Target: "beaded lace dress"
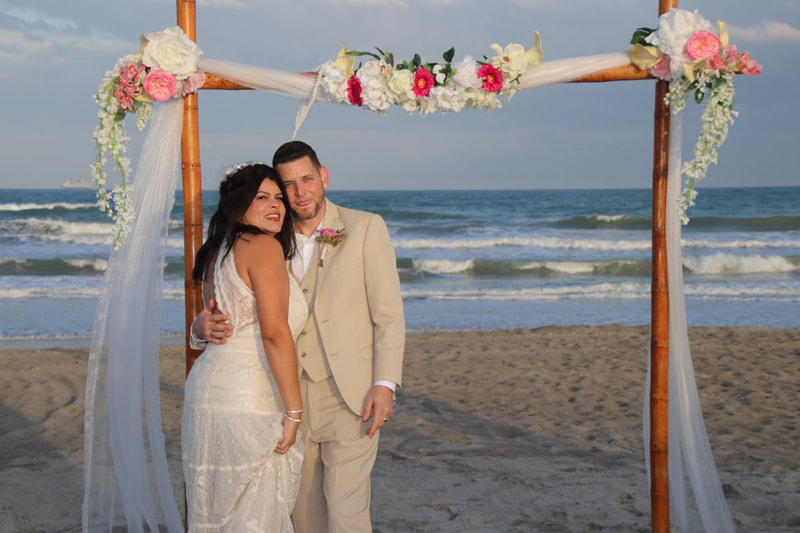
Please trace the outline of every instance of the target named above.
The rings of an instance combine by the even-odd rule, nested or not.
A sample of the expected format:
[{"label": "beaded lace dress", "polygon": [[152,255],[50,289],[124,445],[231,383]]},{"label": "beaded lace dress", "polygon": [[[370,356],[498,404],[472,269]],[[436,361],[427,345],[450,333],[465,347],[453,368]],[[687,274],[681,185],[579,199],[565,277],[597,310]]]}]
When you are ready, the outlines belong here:
[{"label": "beaded lace dress", "polygon": [[[224,345],[210,344],[193,366],[186,383],[182,427],[182,455],[188,507],[189,531],[216,532],[294,532],[290,517],[298,491],[303,445],[301,436],[285,455],[275,453],[274,448],[283,434],[281,422],[284,415],[284,407],[264,352],[256,311],[254,294],[237,274],[232,251],[221,262],[218,258],[214,271],[215,295],[220,309],[229,315],[234,328],[233,334]],[[294,337],[298,335],[307,318],[307,305],[299,287],[290,275],[289,325]]]}]

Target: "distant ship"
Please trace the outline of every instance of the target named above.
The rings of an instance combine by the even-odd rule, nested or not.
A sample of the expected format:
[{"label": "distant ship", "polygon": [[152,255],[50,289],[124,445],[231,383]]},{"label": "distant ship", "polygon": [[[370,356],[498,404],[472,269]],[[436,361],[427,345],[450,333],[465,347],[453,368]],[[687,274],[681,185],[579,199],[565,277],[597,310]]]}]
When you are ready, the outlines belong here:
[{"label": "distant ship", "polygon": [[62,184],[61,188],[78,189],[87,189],[92,187],[91,182],[84,180],[67,180]]}]

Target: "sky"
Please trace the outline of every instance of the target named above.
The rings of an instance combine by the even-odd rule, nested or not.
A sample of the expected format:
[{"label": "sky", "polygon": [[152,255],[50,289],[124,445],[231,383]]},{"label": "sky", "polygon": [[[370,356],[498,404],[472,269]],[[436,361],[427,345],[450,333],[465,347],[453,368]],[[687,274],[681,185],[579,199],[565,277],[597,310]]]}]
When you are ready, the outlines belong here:
[{"label": "sky", "polygon": [[[315,147],[323,163],[330,169],[331,189],[354,190],[649,188],[652,183],[654,81],[627,81],[597,84],[565,84],[519,92],[496,112],[468,111],[423,117],[392,108],[384,116],[360,108],[321,103],[313,106],[297,137]],[[657,26],[658,0],[313,0],[197,0],[197,40],[204,57],[292,71],[310,71],[334,57],[344,42],[354,50],[390,50],[398,61],[418,55],[434,62],[452,45],[456,58],[492,56],[492,43],[532,45],[536,30],[540,31],[545,61],[627,50],[634,29]],[[92,98],[104,74],[122,56],[139,50],[139,35],[177,25],[174,0],[0,0],[0,188],[57,188],[66,180],[87,180],[95,154],[91,133],[97,122],[97,108]],[[678,6],[726,23],[732,42],[764,66],[762,76],[736,76],[736,119],[702,187],[800,186],[800,0],[686,0]],[[270,161],[274,149],[293,134],[298,100],[258,91],[199,91],[201,162],[204,189],[215,189],[226,168],[239,161]],[[689,158],[699,129],[700,107],[693,104],[684,114],[684,158]],[[144,134],[137,131],[133,117],[125,120],[131,137],[129,154],[135,162]]]}]

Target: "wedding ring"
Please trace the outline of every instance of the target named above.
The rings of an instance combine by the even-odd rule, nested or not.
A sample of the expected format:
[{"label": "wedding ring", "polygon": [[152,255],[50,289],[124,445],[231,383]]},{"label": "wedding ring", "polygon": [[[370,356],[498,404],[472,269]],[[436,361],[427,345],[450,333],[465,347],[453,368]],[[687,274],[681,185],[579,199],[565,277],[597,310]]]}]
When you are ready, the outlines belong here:
[{"label": "wedding ring", "polygon": [[214,336],[214,331],[212,330],[210,334],[211,338],[214,338],[215,334]]},{"label": "wedding ring", "polygon": [[384,422],[388,422],[388,418],[384,418],[383,420]]}]

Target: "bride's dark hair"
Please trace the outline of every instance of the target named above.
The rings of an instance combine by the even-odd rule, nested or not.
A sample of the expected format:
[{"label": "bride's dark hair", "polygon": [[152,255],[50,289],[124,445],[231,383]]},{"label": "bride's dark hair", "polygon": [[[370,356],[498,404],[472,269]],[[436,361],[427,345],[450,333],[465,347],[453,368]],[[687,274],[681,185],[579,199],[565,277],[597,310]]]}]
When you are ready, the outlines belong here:
[{"label": "bride's dark hair", "polygon": [[241,220],[254,199],[264,179],[269,179],[277,184],[282,194],[282,200],[286,212],[281,230],[274,237],[280,242],[287,260],[295,254],[295,239],[293,219],[285,188],[275,171],[264,163],[254,163],[237,167],[222,180],[219,187],[220,198],[217,209],[210,219],[207,239],[198,251],[196,255],[192,276],[194,280],[204,280],[219,251],[224,248],[226,256],[229,253],[236,238],[239,233],[263,234],[262,230],[251,225],[243,224]]}]

